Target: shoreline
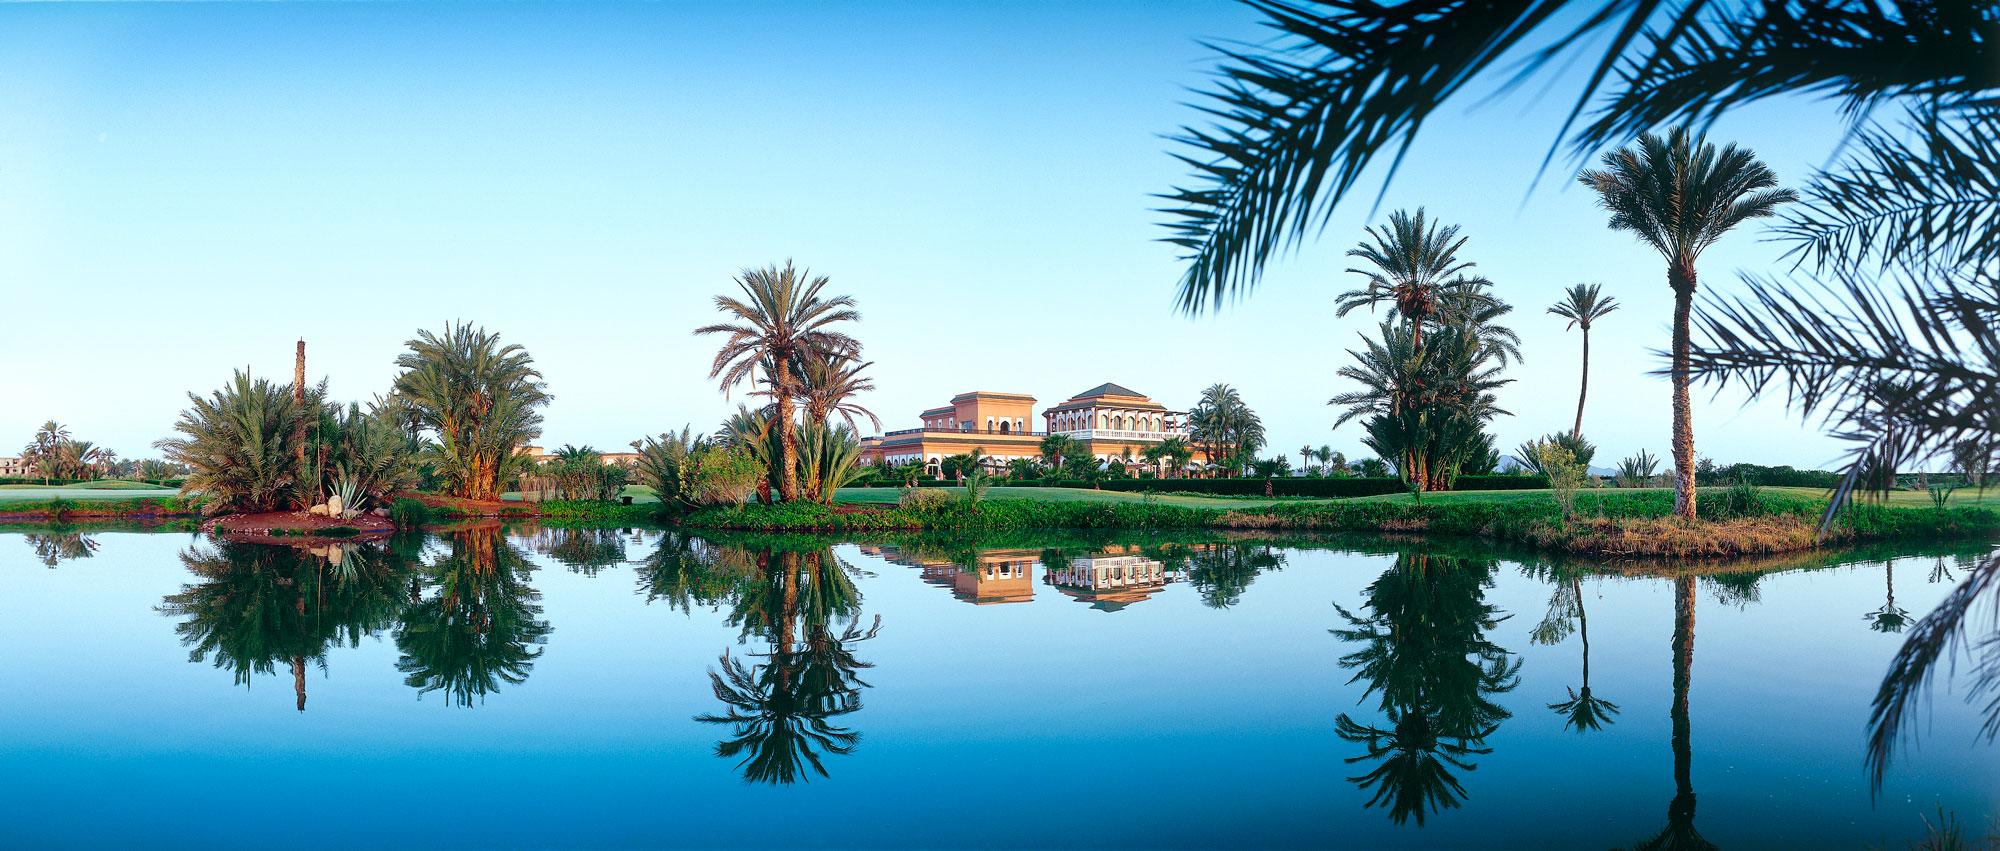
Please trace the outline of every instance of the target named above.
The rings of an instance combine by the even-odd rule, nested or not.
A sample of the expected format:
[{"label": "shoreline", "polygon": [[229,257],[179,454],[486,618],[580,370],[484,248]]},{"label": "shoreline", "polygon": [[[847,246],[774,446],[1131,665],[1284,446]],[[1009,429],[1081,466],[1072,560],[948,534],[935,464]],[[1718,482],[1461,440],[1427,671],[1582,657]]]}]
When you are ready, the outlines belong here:
[{"label": "shoreline", "polygon": [[[657,503],[542,502],[457,505],[440,500],[427,506],[431,514],[418,529],[433,532],[468,521],[523,522],[555,527],[612,523],[653,524],[695,532],[792,533],[857,536],[880,534],[990,534],[1008,532],[1130,532],[1351,533],[1491,541],[1556,554],[1613,561],[1639,559],[1710,560],[1802,552],[1838,545],[2000,536],[2000,510],[1982,505],[1939,508],[1856,503],[1843,510],[1825,536],[1817,528],[1824,501],[1787,494],[1703,494],[1701,519],[1691,524],[1672,519],[1670,493],[1601,491],[1579,494],[1574,517],[1565,521],[1553,498],[1419,503],[1358,499],[1273,504],[1252,508],[1188,507],[1145,502],[1071,502],[992,498],[973,505],[959,499],[918,507],[798,503],[703,509],[675,515]],[[178,497],[120,500],[60,500],[4,506],[0,525],[33,529],[104,523],[170,526],[191,521],[226,538],[243,539],[225,518],[199,518],[198,504]],[[335,526],[343,535],[286,530],[286,540],[353,539],[355,533]],[[360,532],[370,538],[399,531],[384,524]]]}]

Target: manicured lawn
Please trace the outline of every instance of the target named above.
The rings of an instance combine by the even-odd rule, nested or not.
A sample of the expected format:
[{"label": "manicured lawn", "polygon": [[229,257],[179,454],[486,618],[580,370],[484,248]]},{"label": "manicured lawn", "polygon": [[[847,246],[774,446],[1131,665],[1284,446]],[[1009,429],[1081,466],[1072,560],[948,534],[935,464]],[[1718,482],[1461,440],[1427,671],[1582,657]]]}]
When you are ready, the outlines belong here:
[{"label": "manicured lawn", "polygon": [[178,495],[178,490],[149,486],[131,487],[132,483],[121,483],[128,487],[59,486],[49,487],[34,485],[0,485],[0,502],[36,501],[53,499],[92,500],[154,498],[163,498]]},{"label": "manicured lawn", "polygon": [[[1020,487],[991,487],[985,497],[992,499],[1024,499],[1069,502],[1145,502],[1146,494],[1070,488]],[[1233,497],[1181,494],[1157,494],[1152,497],[1160,504],[1187,507],[1212,508],[1257,508],[1280,502],[1320,502],[1328,500],[1312,499],[1275,500],[1258,497]],[[855,504],[894,504],[900,499],[900,490],[895,488],[841,488],[836,495],[836,502]],[[963,488],[933,488],[953,493],[963,493]]]},{"label": "manicured lawn", "polygon": [[[1256,508],[1279,503],[1306,503],[1356,501],[1410,502],[1413,498],[1409,493],[1340,499],[1296,498],[1277,500],[1255,497],[1230,497],[1178,494],[1159,494],[1154,497],[1162,504],[1190,507],[1219,508]],[[1142,502],[1145,494],[1069,488],[1009,487],[989,488],[988,498],[1026,499],[1052,501]],[[1497,503],[1544,500],[1551,498],[1547,490],[1499,490],[1495,491],[1458,491],[1423,494],[1423,503]],[[858,504],[895,504],[901,491],[894,488],[844,488],[837,492],[836,502]],[[2000,504],[2000,488],[1991,488],[1982,493],[1972,489],[1962,489],[1953,495],[1950,505]],[[1889,495],[1888,504],[1898,506],[1930,506],[1932,501],[1927,493],[1918,491],[1897,491]],[[1813,498],[1824,498],[1827,492],[1818,489],[1773,487],[1763,489],[1771,492]],[[1601,489],[1605,492],[1667,491],[1671,489]],[[1579,497],[1587,502],[1589,494],[1600,491],[1586,490]],[[941,488],[951,493],[962,493],[963,488]],[[1720,489],[1703,487],[1702,492],[1712,492]]]}]

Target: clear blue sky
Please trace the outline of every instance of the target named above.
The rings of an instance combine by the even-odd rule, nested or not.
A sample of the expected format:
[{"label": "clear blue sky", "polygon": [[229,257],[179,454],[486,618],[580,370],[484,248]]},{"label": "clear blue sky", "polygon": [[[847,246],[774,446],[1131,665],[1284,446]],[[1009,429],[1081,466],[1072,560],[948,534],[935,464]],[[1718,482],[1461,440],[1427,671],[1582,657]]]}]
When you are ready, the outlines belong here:
[{"label": "clear blue sky", "polygon": [[[11,451],[51,416],[128,457],[148,456],[192,391],[219,387],[234,366],[288,378],[292,340],[309,339],[312,376],[329,376],[336,397],[363,399],[386,388],[397,352],[417,328],[473,319],[530,348],[555,393],[543,441],[612,447],[686,423],[710,429],[731,406],[705,377],[714,342],[690,337],[739,268],[796,258],[859,300],[879,391],[866,400],[892,429],[916,425],[916,412],[971,388],[1032,393],[1046,405],[1104,381],[1121,382],[1180,409],[1210,382],[1230,381],[1263,416],[1278,452],[1324,443],[1362,456],[1356,425],[1330,432],[1336,369],[1375,317],[1331,318],[1332,295],[1353,285],[1344,256],[1369,220],[1372,191],[1335,217],[1320,240],[1277,263],[1253,298],[1214,316],[1183,318],[1170,305],[1180,269],[1149,198],[1185,177],[1159,136],[1196,117],[1182,102],[1214,62],[1197,38],[1256,37],[1255,16],[1229,3],[222,5],[8,5],[0,13],[0,451]],[[1381,207],[1425,205],[1472,237],[1466,253],[1514,305],[1527,356],[1494,427],[1504,446],[1569,425],[1575,399],[1578,337],[1542,311],[1570,282],[1600,281],[1627,306],[1599,326],[1586,431],[1600,442],[1600,466],[1642,447],[1667,455],[1668,391],[1648,350],[1664,346],[1670,298],[1661,261],[1605,221],[1565,172],[1527,194],[1571,91],[1459,102],[1432,122]],[[1841,448],[1775,404],[1703,397],[1695,409],[1700,452],[1720,459],[1824,466]],[[1800,102],[1758,108],[1724,122],[1715,135],[1753,146],[1790,183],[1834,153],[1841,129],[1831,105]],[[1737,269],[1775,270],[1781,250],[1753,227],[1712,250],[1702,266],[1705,286],[1735,289]]]}]

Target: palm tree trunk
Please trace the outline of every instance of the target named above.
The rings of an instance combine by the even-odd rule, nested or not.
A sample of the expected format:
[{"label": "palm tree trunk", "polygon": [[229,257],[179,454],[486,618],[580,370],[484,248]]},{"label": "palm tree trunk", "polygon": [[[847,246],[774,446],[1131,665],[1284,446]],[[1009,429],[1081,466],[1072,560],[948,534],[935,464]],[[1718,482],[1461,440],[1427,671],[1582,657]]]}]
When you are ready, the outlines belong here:
[{"label": "palm tree trunk", "polygon": [[1590,351],[1590,335],[1588,325],[1583,325],[1582,330],[1583,337],[1582,360],[1582,370],[1577,410],[1572,434],[1573,440],[1580,440],[1581,425],[1587,394]]},{"label": "palm tree trunk", "polygon": [[791,394],[791,382],[788,358],[782,357],[775,358],[777,372],[774,390],[776,403],[776,422],[770,425],[780,430],[780,497],[788,503],[798,497],[798,480],[796,466],[797,448],[795,431],[792,427],[793,409]]},{"label": "palm tree trunk", "polygon": [[294,680],[297,711],[304,712],[307,701],[306,682],[306,671],[303,657],[295,655],[291,661],[291,666]]},{"label": "palm tree trunk", "polygon": [[1674,290],[1675,300],[1671,356],[1671,377],[1673,389],[1673,426],[1672,445],[1677,474],[1675,514],[1690,521],[1697,516],[1696,507],[1694,438],[1689,390],[1692,297],[1696,288],[1695,272],[1691,265],[1675,265],[1670,271],[1670,284]]},{"label": "palm tree trunk", "polygon": [[[296,343],[293,397],[299,417],[295,424],[293,437],[295,441],[296,462],[299,468],[297,473],[302,479],[306,474],[306,422],[304,414],[305,389],[305,341],[301,339]],[[296,500],[298,509],[304,510],[317,498],[318,482],[313,482],[310,490],[304,487],[297,488]]]}]

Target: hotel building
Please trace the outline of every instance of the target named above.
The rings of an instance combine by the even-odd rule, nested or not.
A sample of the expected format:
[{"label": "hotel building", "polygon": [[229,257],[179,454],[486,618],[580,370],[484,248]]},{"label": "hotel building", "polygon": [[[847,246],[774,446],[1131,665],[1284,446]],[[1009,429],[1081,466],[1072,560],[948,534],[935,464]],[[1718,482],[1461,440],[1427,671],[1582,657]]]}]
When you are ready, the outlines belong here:
[{"label": "hotel building", "polygon": [[[942,458],[981,450],[989,467],[998,471],[1014,458],[1040,458],[1040,441],[1049,434],[1063,434],[1077,441],[1085,451],[1101,461],[1119,458],[1139,459],[1144,450],[1172,436],[1188,440],[1185,412],[1171,411],[1143,394],[1114,383],[1105,383],[1076,395],[1036,416],[1033,395],[980,391],[958,394],[949,404],[921,412],[922,427],[889,432],[863,439],[862,464],[896,465],[921,460],[930,475],[939,475]],[[1187,467],[1200,468],[1206,457],[1190,443],[1194,455]]]}]

